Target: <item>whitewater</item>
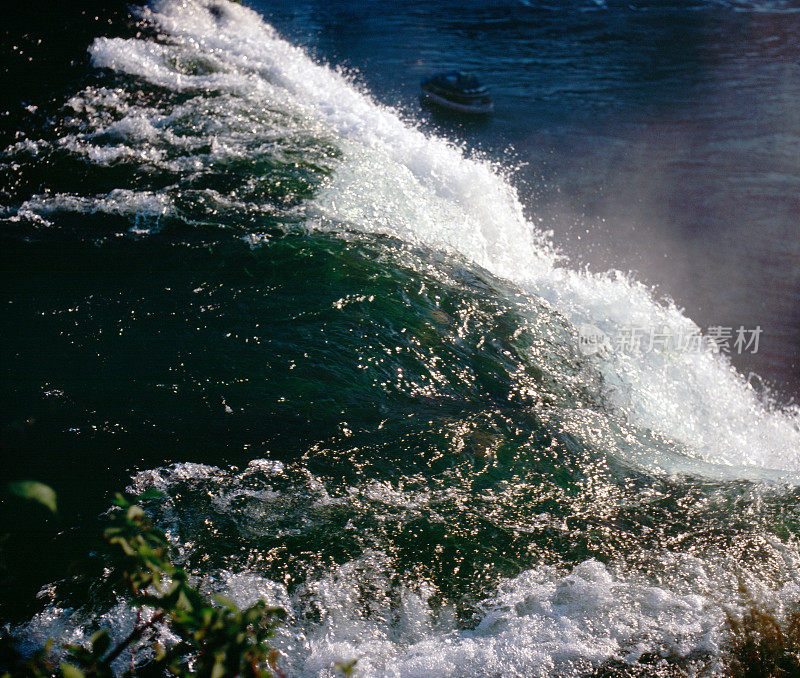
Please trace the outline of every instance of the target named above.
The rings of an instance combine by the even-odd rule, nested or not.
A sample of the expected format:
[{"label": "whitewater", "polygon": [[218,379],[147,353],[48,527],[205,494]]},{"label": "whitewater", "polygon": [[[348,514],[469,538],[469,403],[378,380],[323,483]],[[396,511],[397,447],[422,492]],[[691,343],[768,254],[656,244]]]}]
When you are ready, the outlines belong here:
[{"label": "whitewater", "polygon": [[[448,140],[423,132],[409,116],[376,103],[354,76],[319,63],[281,37],[256,11],[225,0],[155,0],[139,14],[157,38],[97,38],[89,48],[93,66],[171,92],[175,103],[168,111],[127,95],[123,88],[89,86],[72,97],[67,106],[81,123],[58,138],[57,146],[102,167],[126,160],[154,170],[191,174],[223,162],[252,162],[266,155],[291,159],[300,146],[318,181],[309,195],[281,213],[303,229],[343,239],[359,234],[383,236],[469,262],[520,291],[532,309],[540,303],[569,322],[572,334],[562,339],[578,345],[578,328],[590,325],[611,338],[630,328],[655,328],[676,335],[700,331],[675,302],[659,300],[653,290],[623,272],[592,273],[574,268],[525,214],[513,184],[513,170],[493,163]],[[733,557],[720,552],[711,557],[678,550],[654,553],[643,573],[623,561],[603,563],[591,558],[568,569],[545,564],[505,579],[492,596],[479,601],[475,624],[460,623],[456,610],[433,604],[434,592],[424,581],[399,585],[390,556],[376,547],[293,590],[246,567],[204,572],[206,591],[224,593],[243,605],[260,598],[287,608],[291,619],[276,639],[290,676],[332,676],[332,663],[356,658],[362,676],[580,676],[613,658],[632,664],[650,652],[713,664],[723,643],[726,605],[738,611],[740,577],[746,577],[754,595],[788,604],[800,595],[796,569],[800,560],[795,544],[764,536],[773,568],[770,582],[740,571]],[[654,476],[762,483],[776,493],[800,483],[800,407],[781,405],[756,391],[722,354],[651,351],[641,349],[603,352],[585,359],[602,377],[601,408],[579,402],[540,413],[545,422],[593,451]],[[159,489],[168,497],[156,510],[182,557],[189,557],[200,545],[180,538],[186,520],[175,507],[193,491],[216,512],[240,513],[254,531],[265,515],[305,515],[323,524],[337,507],[354,505],[401,522],[436,510],[441,497],[429,486],[417,491],[374,481],[335,497],[314,473],[255,458],[244,471],[186,462],[137,473],[131,490]],[[104,195],[38,194],[22,203],[15,215],[45,225],[59,212],[129,216],[133,235],[146,238],[176,214],[197,225],[212,223],[221,211],[247,219],[275,216],[275,206],[211,188],[187,194],[178,183],[161,190],[116,189]],[[55,636],[71,642],[85,640],[81,613],[54,602],[26,626],[33,641]],[[135,619],[121,604],[102,615],[119,636],[128,632]],[[267,237],[249,227],[240,236],[255,248]],[[35,156],[42,148],[25,141],[13,151]]]},{"label": "whitewater", "polygon": [[[331,177],[304,208],[307,217],[320,228],[357,229],[391,236],[463,256],[497,276],[511,280],[532,295],[547,301],[576,327],[589,324],[611,337],[628,328],[658,328],[676,335],[700,330],[675,304],[656,301],[650,289],[618,271],[595,275],[570,269],[549,244],[546,235],[525,219],[517,194],[500,167],[472,157],[449,141],[427,135],[402,119],[398,112],[378,105],[346,75],[312,61],[302,50],[284,41],[255,11],[237,5],[164,2],[143,10],[143,18],[169,38],[164,44],[145,40],[97,39],[90,49],[94,65],[130,75],[177,92],[208,92],[219,98],[233,97],[235,105],[284,110],[291,128],[328,136],[343,153]],[[800,414],[796,407],[781,408],[765,401],[721,354],[646,351],[641,349],[600,359],[612,406],[635,426],[654,432],[699,463],[691,467],[713,476],[771,477],[793,481],[800,467]],[[110,162],[122,153],[158,153],[147,141],[170,133],[156,114],[136,107],[108,128],[102,126],[94,134],[113,133],[126,142],[112,148],[95,149],[90,139],[66,139],[65,144],[101,154],[100,162]],[[141,212],[168,211],[163,197],[121,195],[100,199],[94,204],[74,208]],[[208,129],[213,155],[249,153],[246,131]],[[641,449],[618,444],[611,433],[577,424],[576,432],[591,443],[648,464]],[[65,207],[73,197],[56,196],[39,205],[36,199],[22,209],[44,213],[49,206]],[[683,470],[681,460],[666,459],[651,451],[656,468]],[[194,74],[179,66],[181,60],[202,65],[207,72]],[[197,156],[159,160],[166,163],[208,162]]]}]

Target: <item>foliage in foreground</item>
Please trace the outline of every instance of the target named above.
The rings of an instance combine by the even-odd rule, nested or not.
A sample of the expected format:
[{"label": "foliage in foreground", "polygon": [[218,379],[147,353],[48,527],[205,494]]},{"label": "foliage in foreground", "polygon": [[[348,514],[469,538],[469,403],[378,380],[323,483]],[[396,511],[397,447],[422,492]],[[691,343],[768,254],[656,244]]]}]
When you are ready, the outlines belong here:
[{"label": "foliage in foreground", "polygon": [[[267,644],[276,625],[286,615],[282,609],[268,606],[262,601],[241,611],[230,601],[219,598],[214,605],[190,585],[187,573],[171,563],[166,536],[153,525],[143,510],[130,499],[118,494],[104,534],[109,560],[108,583],[137,610],[137,622],[129,635],[115,644],[106,630],[97,631],[88,646],[67,644],[61,661],[54,659],[51,645],[26,658],[18,655],[13,638],[3,638],[6,661],[2,678],[110,678],[114,676],[197,676],[201,678],[218,678],[238,676],[245,678],[278,678],[282,675],[275,663],[279,653]],[[41,503],[41,487],[25,486],[11,491]],[[126,668],[119,660],[127,651],[131,657]],[[163,631],[170,632],[170,643],[162,643]],[[54,501],[45,493],[50,508],[55,509]]]},{"label": "foliage in foreground", "polygon": [[751,600],[745,612],[739,619],[728,612],[728,625],[731,632],[726,659],[726,674],[732,678],[800,678],[800,609],[795,609],[782,616],[777,612]]}]

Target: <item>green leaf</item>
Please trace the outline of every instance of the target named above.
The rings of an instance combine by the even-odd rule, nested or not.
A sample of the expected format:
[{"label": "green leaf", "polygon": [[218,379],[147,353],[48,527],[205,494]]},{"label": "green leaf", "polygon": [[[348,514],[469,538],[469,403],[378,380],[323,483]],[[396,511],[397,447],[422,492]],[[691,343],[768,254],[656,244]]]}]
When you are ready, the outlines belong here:
[{"label": "green leaf", "polygon": [[211,674],[211,678],[224,678],[226,672],[224,662],[225,657],[224,653],[219,653],[221,654],[217,654],[215,662]]},{"label": "green leaf", "polygon": [[127,508],[126,515],[127,519],[133,521],[139,520],[144,517],[144,510],[137,505],[131,505]]},{"label": "green leaf", "polygon": [[63,678],[85,678],[85,674],[79,669],[69,664],[62,663],[60,668]]},{"label": "green leaf", "polygon": [[57,501],[55,491],[49,486],[39,482],[30,480],[9,483],[7,487],[10,493],[21,498],[38,502],[47,508],[53,513],[57,513]]},{"label": "green leaf", "polygon": [[229,610],[235,612],[239,610],[235,602],[232,598],[222,595],[214,595],[213,600],[221,606]]},{"label": "green leaf", "polygon": [[339,673],[346,678],[350,677],[355,675],[355,671],[357,662],[357,659],[354,659],[348,662],[334,662],[334,670]]},{"label": "green leaf", "polygon": [[112,504],[122,508],[130,507],[131,503],[125,496],[120,493],[115,493],[114,501],[113,499]]}]

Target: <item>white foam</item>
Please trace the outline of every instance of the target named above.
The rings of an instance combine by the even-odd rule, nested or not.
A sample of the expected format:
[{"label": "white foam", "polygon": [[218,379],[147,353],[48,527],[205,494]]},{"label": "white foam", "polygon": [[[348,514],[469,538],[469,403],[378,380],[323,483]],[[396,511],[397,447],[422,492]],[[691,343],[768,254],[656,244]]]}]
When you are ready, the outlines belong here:
[{"label": "white foam", "polygon": [[[70,99],[69,105],[82,118],[77,130],[58,139],[58,146],[81,156],[98,165],[110,165],[120,162],[131,162],[178,174],[206,170],[212,165],[233,160],[253,159],[266,154],[278,158],[285,147],[291,148],[297,134],[311,134],[310,126],[285,115],[280,106],[268,109],[263,106],[266,94],[248,90],[246,85],[233,79],[235,85],[211,98],[204,92],[172,106],[164,104],[144,105],[130,102],[130,94],[118,89],[88,87]],[[97,54],[106,54],[111,48],[107,45],[95,45]],[[127,46],[113,41],[111,46],[121,51]],[[208,83],[202,78],[194,87],[201,89]],[[246,89],[246,95],[231,90]],[[144,70],[152,75],[153,68]],[[28,150],[21,146],[18,151]]]},{"label": "white foam", "polygon": [[161,218],[172,213],[173,207],[171,199],[166,194],[143,191],[134,191],[126,189],[115,189],[105,195],[92,197],[63,194],[43,194],[33,196],[22,204],[17,212],[17,218],[24,217],[36,219],[59,212],[73,212],[86,214],[101,213],[136,217],[134,229],[140,232],[151,231],[158,227]]},{"label": "white foam", "polygon": [[[432,589],[423,584],[415,587],[392,584],[391,562],[380,553],[367,551],[360,559],[346,563],[327,575],[309,582],[291,596],[283,585],[248,571],[218,570],[205,574],[198,583],[205,595],[223,594],[242,608],[259,600],[285,608],[291,615],[271,642],[284,654],[281,662],[288,675],[306,678],[331,676],[332,664],[356,659],[360,678],[463,678],[482,675],[541,677],[578,676],[614,657],[633,663],[644,653],[656,652],[673,660],[699,653],[717,656],[724,636],[725,614],[718,601],[721,591],[713,567],[691,556],[672,556],[673,581],[657,586],[635,575],[618,575],[595,560],[584,561],[567,572],[543,565],[504,582],[494,597],[483,601],[480,621],[474,629],[459,628],[452,609],[431,606]],[[85,644],[91,635],[83,615],[73,610],[50,606],[23,627],[31,649],[49,639]],[[121,601],[96,620],[118,640],[132,629],[137,614]],[[797,586],[790,585],[770,593],[772,602],[788,601],[797,594]],[[730,580],[727,601],[733,614],[740,609],[734,582]],[[125,657],[120,669],[130,661]]]},{"label": "white foam", "polygon": [[[290,676],[328,676],[333,663],[357,659],[358,675],[365,678],[465,677],[483,675],[540,677],[584,675],[611,658],[634,664],[647,651],[674,661],[691,657],[718,657],[725,634],[725,612],[719,602],[723,598],[730,613],[738,614],[741,609],[735,577],[719,577],[719,569],[695,557],[665,554],[665,561],[675,574],[659,586],[633,573],[622,575],[591,559],[567,571],[545,566],[527,571],[503,583],[495,596],[483,602],[480,621],[474,629],[459,628],[451,608],[435,609],[430,603],[432,591],[424,586],[391,588],[391,563],[379,553],[367,552],[358,560],[343,564],[328,576],[311,582],[291,598],[295,612],[315,610],[322,617],[318,623],[302,624],[299,613],[278,635],[276,643],[284,652]],[[791,601],[798,591],[793,583],[768,593],[770,602]],[[232,576],[229,585],[246,603],[252,599],[239,589],[241,575]],[[255,581],[252,589],[272,591],[275,584]]]},{"label": "white foam", "polygon": [[156,490],[162,493],[178,482],[193,479],[197,480],[210,478],[225,473],[222,469],[208,465],[190,462],[182,463],[139,472],[133,477],[131,485],[126,490],[135,494],[140,494],[148,490]]}]

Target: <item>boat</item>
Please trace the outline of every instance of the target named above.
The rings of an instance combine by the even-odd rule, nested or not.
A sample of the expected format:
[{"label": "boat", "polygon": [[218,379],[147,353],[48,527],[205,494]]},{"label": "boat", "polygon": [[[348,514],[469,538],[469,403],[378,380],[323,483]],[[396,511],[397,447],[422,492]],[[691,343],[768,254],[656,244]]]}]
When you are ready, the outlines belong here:
[{"label": "boat", "polygon": [[488,90],[478,80],[474,75],[457,71],[452,71],[427,77],[422,81],[420,98],[422,103],[453,112],[464,114],[486,115],[494,112],[494,105]]}]

